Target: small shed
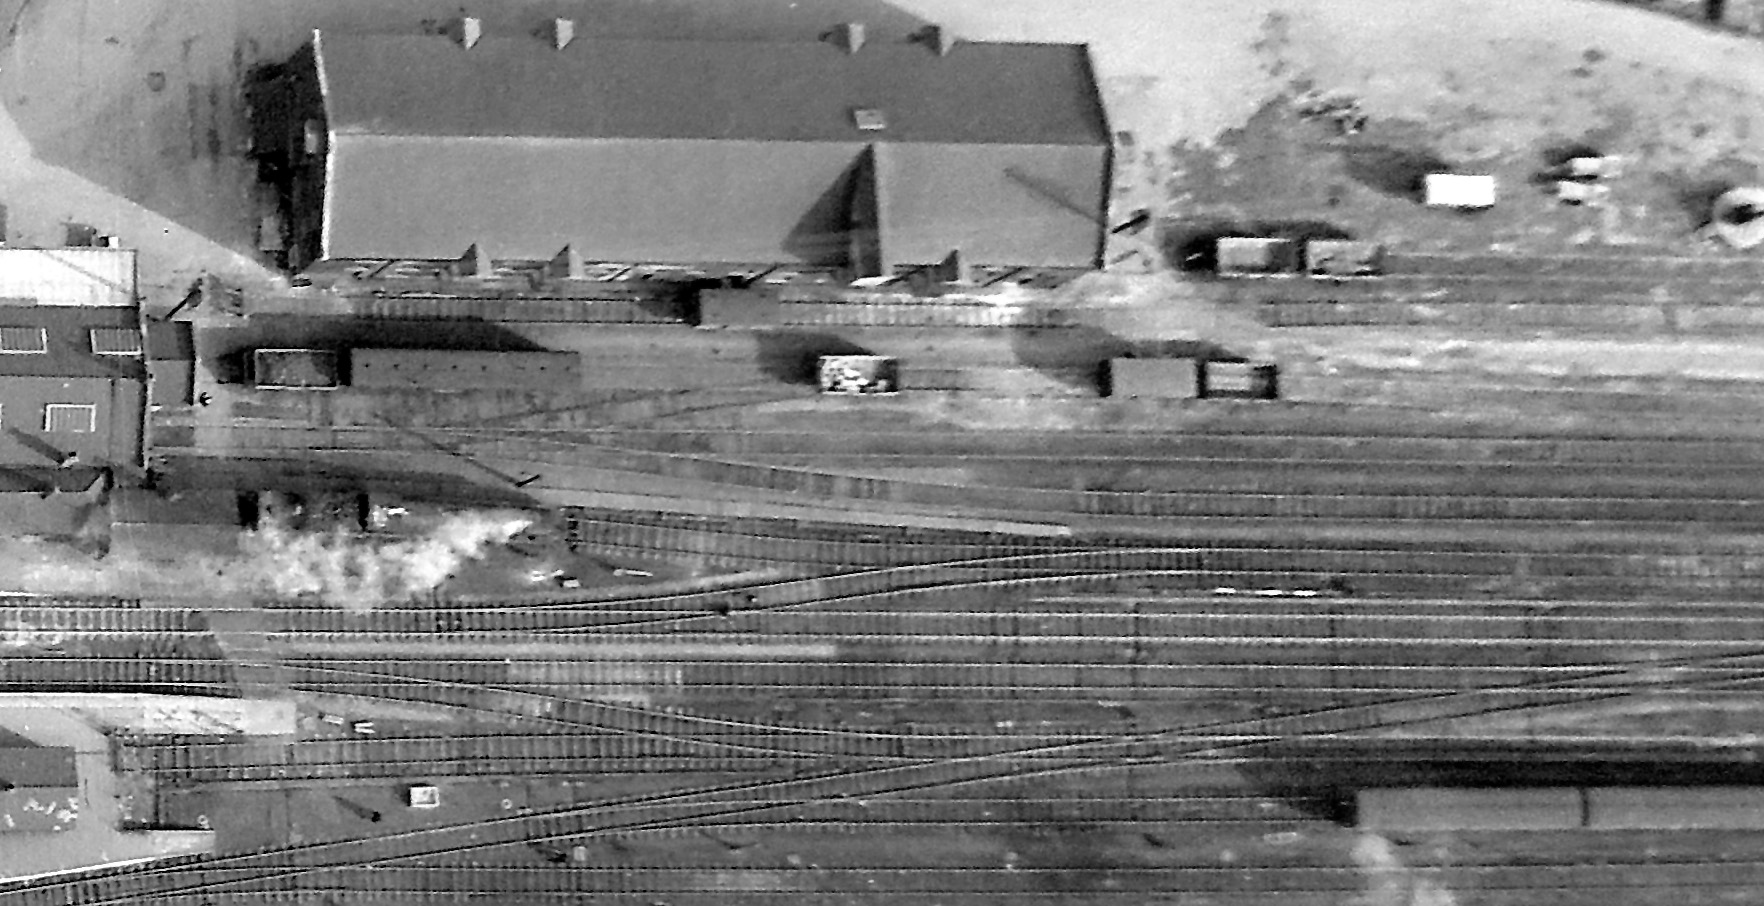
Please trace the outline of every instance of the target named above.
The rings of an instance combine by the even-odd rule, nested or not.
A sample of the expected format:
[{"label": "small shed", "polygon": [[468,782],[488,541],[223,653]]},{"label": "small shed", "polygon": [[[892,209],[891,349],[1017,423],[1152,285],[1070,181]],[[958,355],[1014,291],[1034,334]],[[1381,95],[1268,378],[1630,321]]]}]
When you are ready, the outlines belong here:
[{"label": "small shed", "polygon": [[871,355],[836,355],[820,357],[818,361],[818,381],[821,392],[827,394],[858,395],[880,395],[897,393],[900,389],[898,361],[892,357]]},{"label": "small shed", "polygon": [[782,303],[776,290],[754,287],[744,289],[722,288],[704,289],[699,294],[697,326],[707,328],[738,328],[775,326],[781,322]]},{"label": "small shed", "polygon": [[1272,363],[1240,361],[1206,361],[1200,370],[1199,397],[1206,399],[1229,398],[1271,400],[1279,398],[1278,367]]},{"label": "small shed", "polygon": [[1424,179],[1424,203],[1431,207],[1442,207],[1463,210],[1477,210],[1493,207],[1496,201],[1496,178],[1491,175],[1437,173],[1426,175]]},{"label": "small shed", "polygon": [[1161,399],[1197,399],[1201,397],[1202,375],[1200,361],[1190,358],[1116,358],[1109,361],[1107,394],[1111,397]]},{"label": "small shed", "polygon": [[333,389],[339,386],[340,380],[339,358],[336,352],[328,350],[283,348],[264,348],[254,350],[251,359],[251,375],[254,386],[261,389]]},{"label": "small shed", "polygon": [[1300,257],[1298,243],[1293,239],[1261,237],[1223,237],[1217,240],[1216,251],[1217,272],[1222,275],[1239,276],[1259,276],[1294,273],[1299,270]]},{"label": "small shed", "polygon": [[151,406],[186,405],[193,401],[194,372],[195,359],[192,326],[188,321],[149,321],[146,327],[149,402]]}]

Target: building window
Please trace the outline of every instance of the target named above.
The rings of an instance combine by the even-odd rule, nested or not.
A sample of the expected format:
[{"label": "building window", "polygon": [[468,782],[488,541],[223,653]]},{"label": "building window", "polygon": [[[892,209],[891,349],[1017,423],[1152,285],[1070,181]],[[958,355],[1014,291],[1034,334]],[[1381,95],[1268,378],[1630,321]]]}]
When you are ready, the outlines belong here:
[{"label": "building window", "polygon": [[856,127],[862,131],[881,131],[887,128],[886,118],[882,110],[870,108],[857,108],[852,111]]},{"label": "building window", "polygon": [[44,431],[49,432],[91,433],[95,431],[96,406],[91,404],[47,404],[45,408]]},{"label": "building window", "polygon": [[313,156],[321,154],[324,149],[324,133],[320,121],[316,119],[308,119],[304,121],[303,140],[303,150],[306,155]]},{"label": "building window", "polygon": [[0,326],[0,354],[46,354],[46,330],[41,327],[22,327]]},{"label": "building window", "polygon": [[90,329],[90,340],[92,352],[99,355],[137,356],[142,354],[141,338],[139,332],[131,328],[99,327]]}]

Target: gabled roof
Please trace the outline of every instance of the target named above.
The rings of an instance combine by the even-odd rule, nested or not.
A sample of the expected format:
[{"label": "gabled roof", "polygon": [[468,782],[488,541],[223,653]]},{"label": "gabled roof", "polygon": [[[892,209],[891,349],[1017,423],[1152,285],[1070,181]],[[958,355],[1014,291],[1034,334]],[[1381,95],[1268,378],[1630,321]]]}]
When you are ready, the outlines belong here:
[{"label": "gabled roof", "polygon": [[[577,39],[561,50],[538,38],[486,35],[469,49],[444,36],[315,34],[314,45],[332,133],[339,135],[559,138],[732,139],[764,141],[968,143],[1106,145],[1109,136],[1084,46],[957,42],[946,56],[921,43],[872,41],[853,54],[827,42],[674,41]],[[860,130],[854,110],[875,110],[887,123],[882,130]]]},{"label": "gabled roof", "polygon": [[0,335],[5,335],[14,328],[23,328],[21,335],[40,327],[43,331],[45,352],[0,354],[0,377],[80,377],[145,379],[144,366],[139,356],[103,355],[93,353],[91,330],[116,329],[140,330],[137,310],[132,307],[107,307],[14,305],[0,307]]}]

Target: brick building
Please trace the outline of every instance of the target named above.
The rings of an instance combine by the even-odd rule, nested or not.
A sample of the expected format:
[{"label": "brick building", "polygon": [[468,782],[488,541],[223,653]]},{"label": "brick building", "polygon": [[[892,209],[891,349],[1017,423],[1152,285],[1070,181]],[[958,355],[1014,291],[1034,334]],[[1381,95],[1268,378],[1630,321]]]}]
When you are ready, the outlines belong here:
[{"label": "brick building", "polygon": [[[142,328],[136,293],[136,261],[133,249],[95,248],[0,248],[0,465],[27,476],[34,470],[63,468],[77,464],[92,468],[141,463],[146,389]],[[65,480],[43,478],[34,483],[64,491]]]}]

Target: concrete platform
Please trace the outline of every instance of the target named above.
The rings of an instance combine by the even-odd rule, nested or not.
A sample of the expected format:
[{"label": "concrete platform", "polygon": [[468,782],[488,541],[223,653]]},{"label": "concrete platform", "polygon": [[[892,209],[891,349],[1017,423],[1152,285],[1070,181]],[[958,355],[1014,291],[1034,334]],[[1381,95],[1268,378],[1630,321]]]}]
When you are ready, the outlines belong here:
[{"label": "concrete platform", "polygon": [[114,693],[21,693],[0,695],[0,724],[36,742],[31,731],[35,714],[64,714],[83,721],[97,732],[108,730],[160,734],[238,734],[250,736],[292,736],[296,731],[296,707],[292,701]]},{"label": "concrete platform", "polygon": [[[110,762],[108,739],[92,719],[79,711],[91,708],[102,714],[131,716],[131,712],[148,713],[144,705],[125,703],[126,695],[63,695],[0,695],[0,723],[37,745],[73,747],[77,775],[78,798],[67,807],[79,816],[60,831],[0,833],[0,878],[25,878],[115,863],[137,862],[175,855],[213,852],[214,836],[193,828],[192,832],[122,831],[123,794]],[[82,699],[109,699],[113,701],[78,702]]]}]

